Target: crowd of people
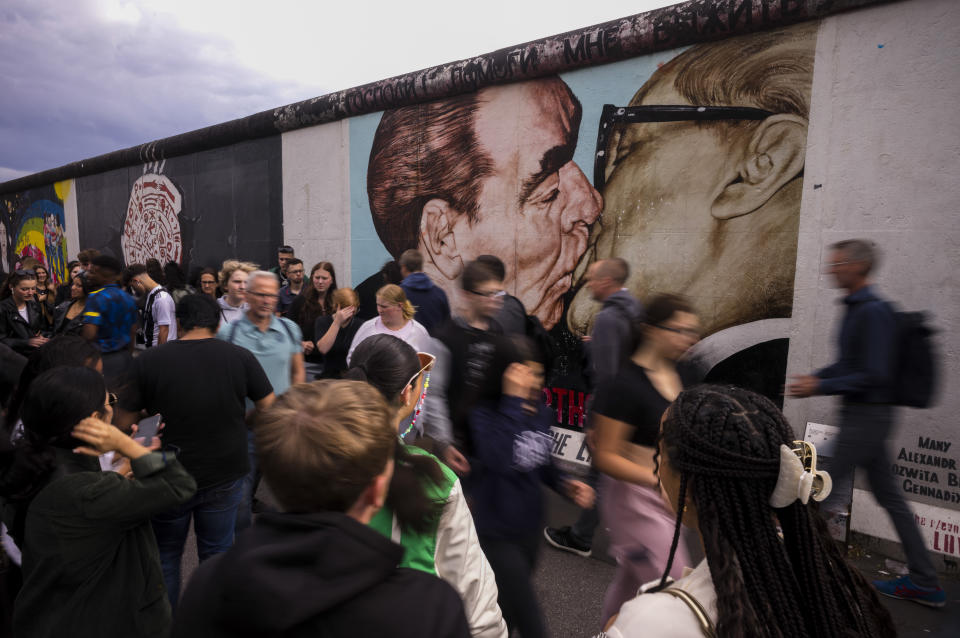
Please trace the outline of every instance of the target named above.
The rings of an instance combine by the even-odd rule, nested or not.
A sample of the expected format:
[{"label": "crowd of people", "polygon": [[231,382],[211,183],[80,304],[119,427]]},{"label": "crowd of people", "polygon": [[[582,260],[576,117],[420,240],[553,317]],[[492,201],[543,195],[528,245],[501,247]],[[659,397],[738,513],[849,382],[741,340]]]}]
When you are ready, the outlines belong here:
[{"label": "crowd of people", "polygon": [[[762,396],[733,386],[684,386],[675,364],[702,334],[696,310],[682,297],[663,293],[641,303],[625,290],[630,265],[618,258],[592,263],[584,283],[602,307],[584,343],[593,397],[587,414],[594,465],[586,478],[567,475],[552,456],[551,413],[541,397],[552,365],[549,335],[504,288],[506,266],[488,254],[464,265],[456,304],[422,272],[423,258],[415,249],[405,252],[373,293],[375,315],[363,292],[339,286],[333,264],[322,260],[307,271],[290,246],[281,246],[274,269],[235,259],[196,272],[191,286],[176,263],[122,264],[114,257],[83,250],[58,289],[40,263],[27,264],[6,276],[0,303],[0,342],[4,359],[0,477],[4,550],[4,624],[17,636],[461,636],[537,638],[548,634],[532,580],[542,542],[588,556],[594,529],[602,520],[618,567],[596,625],[610,636],[893,636],[893,625],[876,592],[942,606],[943,594],[923,553],[910,547],[911,577],[870,585],[848,562],[829,535],[816,505],[830,494],[830,477],[816,466],[816,450],[797,439],[777,406]],[[856,244],[838,244],[835,260],[851,297],[863,288],[875,258]],[[544,485],[583,508],[582,518],[568,528],[545,528]],[[791,394],[842,393],[835,367],[793,383]],[[182,591],[181,561],[192,524],[200,563]]]}]

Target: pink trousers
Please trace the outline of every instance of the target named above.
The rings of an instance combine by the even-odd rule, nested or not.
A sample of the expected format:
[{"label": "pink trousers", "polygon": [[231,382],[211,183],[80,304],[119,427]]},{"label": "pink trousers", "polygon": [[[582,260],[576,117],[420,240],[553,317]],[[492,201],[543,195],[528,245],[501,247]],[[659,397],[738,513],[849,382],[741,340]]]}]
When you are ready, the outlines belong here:
[{"label": "pink trousers", "polygon": [[[609,553],[616,560],[618,567],[614,578],[605,595],[600,622],[604,623],[613,615],[618,613],[622,604],[636,596],[640,585],[661,577],[666,566],[676,523],[676,516],[666,508],[659,490],[622,481],[600,475],[600,507],[603,524],[609,530],[610,542]],[[671,571],[672,578],[679,578],[690,560],[681,535]]]}]

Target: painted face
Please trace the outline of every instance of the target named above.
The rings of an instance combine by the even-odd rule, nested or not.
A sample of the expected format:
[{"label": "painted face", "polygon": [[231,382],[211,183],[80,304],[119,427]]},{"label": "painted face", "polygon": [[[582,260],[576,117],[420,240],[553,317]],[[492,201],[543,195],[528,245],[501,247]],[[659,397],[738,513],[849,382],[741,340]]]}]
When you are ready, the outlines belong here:
[{"label": "painted face", "polygon": [[36,279],[22,279],[16,284],[11,286],[12,297],[17,304],[20,305],[34,299],[37,287],[37,283]]},{"label": "painted face", "polygon": [[329,272],[321,268],[312,273],[312,283],[317,292],[325,294],[329,288],[332,282],[332,277]]},{"label": "painted face", "polygon": [[404,323],[402,310],[400,304],[388,301],[383,298],[378,296],[376,299],[376,305],[378,313],[383,323],[389,326],[396,326]]},{"label": "painted face", "polygon": [[296,265],[288,266],[286,271],[286,275],[290,282],[295,285],[299,285],[302,284],[304,276],[304,268],[303,264],[294,264]]},{"label": "painted face", "polygon": [[211,274],[203,274],[201,277],[199,282],[202,293],[211,296],[215,296],[216,292],[217,282],[216,278]]},{"label": "painted face", "polygon": [[[724,328],[764,318],[788,316],[791,308],[799,210],[800,182],[790,182],[771,198],[767,209],[726,219],[714,215],[732,195],[728,186],[736,184],[738,166],[745,160],[754,125],[747,123],[735,128],[719,122],[635,122],[614,128],[606,152],[604,211],[591,239],[591,261],[620,256],[633,266],[627,286],[641,300],[659,291],[683,294],[703,313],[704,330],[708,334]],[[674,87],[675,74],[670,73],[647,83],[641,105],[692,105]],[[582,289],[571,305],[569,318],[572,330],[582,332],[595,306]]]},{"label": "painted face", "polygon": [[493,162],[493,174],[483,182],[478,200],[479,212],[472,222],[463,214],[457,221],[457,245],[465,262],[483,254],[497,255],[507,266],[507,276],[503,286],[520,299],[529,313],[536,315],[548,329],[562,316],[562,295],[570,288],[573,270],[587,246],[588,226],[597,219],[603,201],[573,160],[579,126],[576,104],[566,85],[560,79],[548,79],[504,87],[496,87],[482,91],[475,123],[476,136]]},{"label": "painted face", "polygon": [[234,305],[245,300],[246,285],[248,277],[248,273],[242,270],[238,269],[231,274],[227,284],[227,294],[234,303]]},{"label": "painted face", "polygon": [[275,312],[278,298],[279,285],[277,281],[271,278],[261,276],[256,278],[250,285],[246,292],[246,298],[251,310],[255,317],[262,319],[268,318]]}]

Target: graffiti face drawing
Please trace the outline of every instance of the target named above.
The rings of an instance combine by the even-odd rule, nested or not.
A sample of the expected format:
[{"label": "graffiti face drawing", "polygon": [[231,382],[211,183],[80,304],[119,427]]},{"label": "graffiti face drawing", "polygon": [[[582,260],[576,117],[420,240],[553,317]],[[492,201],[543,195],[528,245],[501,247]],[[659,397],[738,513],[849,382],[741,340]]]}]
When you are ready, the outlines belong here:
[{"label": "graffiti face drawing", "polygon": [[[394,257],[407,248],[416,247],[425,255],[424,271],[454,299],[455,282],[465,263],[483,254],[497,255],[508,266],[504,288],[513,294],[549,329],[562,317],[562,295],[570,288],[573,270],[587,246],[588,228],[599,215],[602,199],[573,160],[582,108],[566,84],[556,77],[509,86],[484,89],[479,93],[421,106],[407,107],[386,113],[378,129],[371,155],[368,185],[375,226]],[[405,144],[406,159],[400,157],[400,144]]]},{"label": "graffiti face drawing", "polygon": [[152,173],[148,173],[137,179],[132,188],[121,238],[122,251],[126,263],[144,263],[147,259],[156,258],[163,264],[172,261],[180,265],[182,253],[182,241],[178,216],[181,210],[182,202],[181,194],[175,185],[165,176]]},{"label": "graffiti face drawing", "polygon": [[[609,136],[598,141],[597,181],[603,188],[604,208],[600,223],[595,226],[588,261],[617,256],[626,259],[633,267],[628,286],[641,300],[657,292],[679,293],[689,297],[703,318],[706,334],[761,319],[789,317],[791,313],[815,32],[809,27],[790,32],[750,36],[749,48],[735,39],[691,48],[657,71],[627,106],[611,112],[621,120],[608,124]],[[567,322],[574,332],[586,333],[597,306],[583,287],[572,303]]]}]

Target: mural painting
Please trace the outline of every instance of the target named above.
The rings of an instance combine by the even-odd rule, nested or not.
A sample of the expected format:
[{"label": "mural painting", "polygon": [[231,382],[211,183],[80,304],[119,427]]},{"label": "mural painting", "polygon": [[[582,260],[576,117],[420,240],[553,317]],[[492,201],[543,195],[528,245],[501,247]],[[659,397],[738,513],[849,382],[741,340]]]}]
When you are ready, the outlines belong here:
[{"label": "mural painting", "polygon": [[49,186],[32,189],[0,198],[0,240],[2,244],[2,266],[6,271],[18,268],[27,257],[36,259],[45,266],[56,285],[66,280],[67,249],[63,203],[69,192],[71,181],[64,181]]},{"label": "mural painting", "polygon": [[122,259],[127,263],[141,263],[153,257],[163,264],[173,260],[187,272],[206,266],[219,266],[225,258],[239,256],[269,265],[276,246],[282,243],[282,205],[279,137],[275,136],[76,179],[78,195],[79,241],[84,248],[94,248]]},{"label": "mural painting", "polygon": [[[498,255],[508,267],[505,285],[562,345],[545,398],[557,410],[558,426],[581,429],[588,397],[581,344],[599,307],[582,282],[587,266],[596,260],[621,256],[633,270],[626,286],[642,301],[659,292],[681,293],[694,302],[706,336],[684,362],[689,380],[729,381],[757,389],[780,403],[786,363],[816,30],[816,23],[782,30],[740,37],[552,77],[483,89],[471,94],[385,111],[373,134],[364,186],[370,217],[386,252],[373,256],[354,252],[353,261],[373,270],[379,262],[416,247],[424,256],[424,272],[454,300],[458,299],[457,279],[465,263],[484,253]],[[365,118],[350,129],[352,138],[364,135]],[[571,453],[583,458],[584,449],[574,440]],[[358,182],[352,176],[353,202],[359,201]]]},{"label": "mural painting", "polygon": [[182,207],[182,196],[176,186],[164,175],[152,172],[146,173],[134,182],[129,200],[121,238],[121,245],[125,264],[144,263],[151,258],[158,259],[162,265],[171,261],[181,265],[182,255],[182,240],[178,216]]}]

